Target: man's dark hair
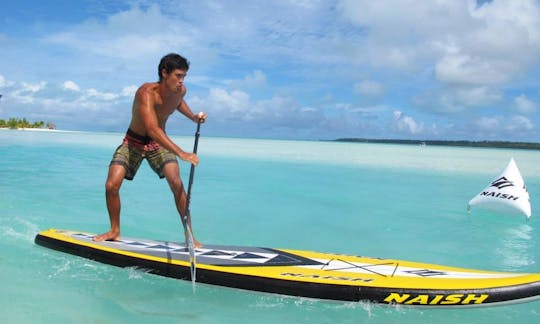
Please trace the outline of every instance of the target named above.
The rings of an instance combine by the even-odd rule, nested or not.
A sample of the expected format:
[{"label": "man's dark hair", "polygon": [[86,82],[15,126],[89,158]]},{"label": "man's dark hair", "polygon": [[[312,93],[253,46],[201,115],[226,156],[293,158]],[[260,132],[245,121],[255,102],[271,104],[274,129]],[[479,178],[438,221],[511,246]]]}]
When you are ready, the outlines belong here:
[{"label": "man's dark hair", "polygon": [[164,56],[161,60],[158,67],[158,71],[159,81],[163,80],[162,79],[162,75],[161,73],[164,68],[168,74],[173,70],[178,69],[187,71],[189,68],[189,61],[181,55],[175,53],[171,53]]}]

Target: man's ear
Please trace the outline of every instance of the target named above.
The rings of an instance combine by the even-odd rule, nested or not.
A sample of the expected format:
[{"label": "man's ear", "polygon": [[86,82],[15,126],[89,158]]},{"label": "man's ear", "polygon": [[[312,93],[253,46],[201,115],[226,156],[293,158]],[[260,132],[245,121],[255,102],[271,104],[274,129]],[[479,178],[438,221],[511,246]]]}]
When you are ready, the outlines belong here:
[{"label": "man's ear", "polygon": [[161,75],[162,79],[166,78],[167,74],[167,72],[165,68],[162,68],[161,73]]}]

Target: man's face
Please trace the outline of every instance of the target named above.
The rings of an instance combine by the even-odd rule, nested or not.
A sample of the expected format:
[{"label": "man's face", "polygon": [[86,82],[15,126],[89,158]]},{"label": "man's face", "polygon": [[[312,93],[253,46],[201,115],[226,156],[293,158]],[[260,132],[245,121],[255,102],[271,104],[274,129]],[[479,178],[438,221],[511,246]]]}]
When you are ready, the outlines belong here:
[{"label": "man's face", "polygon": [[164,80],[170,90],[174,92],[179,92],[181,91],[184,79],[187,74],[186,70],[175,69],[169,73],[168,73],[164,70],[163,69],[163,74]]}]

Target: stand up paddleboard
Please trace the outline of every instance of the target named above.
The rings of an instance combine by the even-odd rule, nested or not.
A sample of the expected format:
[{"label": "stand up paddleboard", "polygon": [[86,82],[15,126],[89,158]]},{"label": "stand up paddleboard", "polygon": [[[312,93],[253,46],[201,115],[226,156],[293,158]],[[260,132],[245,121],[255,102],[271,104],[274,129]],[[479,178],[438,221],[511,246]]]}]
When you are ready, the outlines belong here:
[{"label": "stand up paddleboard", "polygon": [[[540,298],[540,274],[509,273],[466,269],[405,261],[269,248],[206,245],[195,250],[197,261],[197,282],[256,291],[331,300],[350,301],[367,301],[386,304],[456,307],[490,305],[522,302]],[[190,251],[183,243],[125,238],[118,241],[92,242],[94,234],[76,231],[49,229],[36,235],[35,244],[120,267],[133,267],[155,274],[179,279],[190,280]]]}]

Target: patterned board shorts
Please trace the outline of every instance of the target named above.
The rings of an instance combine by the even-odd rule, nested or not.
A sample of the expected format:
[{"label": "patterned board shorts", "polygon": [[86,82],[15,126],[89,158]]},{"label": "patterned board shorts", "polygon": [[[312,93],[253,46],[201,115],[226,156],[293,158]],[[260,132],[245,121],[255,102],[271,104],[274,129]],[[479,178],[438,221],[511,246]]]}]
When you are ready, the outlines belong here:
[{"label": "patterned board shorts", "polygon": [[137,135],[128,131],[123,142],[116,150],[113,155],[110,165],[118,164],[124,166],[125,170],[126,170],[125,179],[132,180],[141,164],[142,160],[146,158],[152,169],[157,173],[160,178],[164,178],[164,166],[168,163],[178,163],[174,154],[166,149],[158,145],[156,142],[149,140],[142,141]]}]

